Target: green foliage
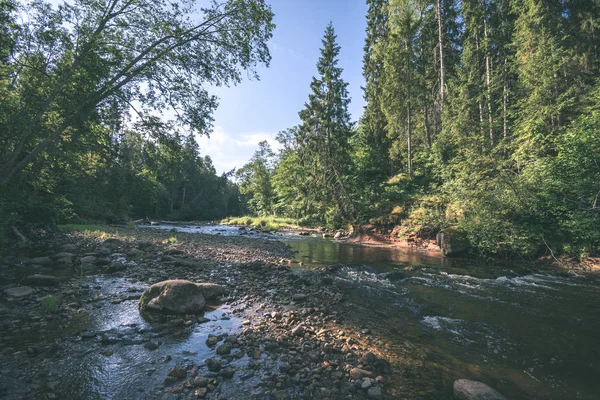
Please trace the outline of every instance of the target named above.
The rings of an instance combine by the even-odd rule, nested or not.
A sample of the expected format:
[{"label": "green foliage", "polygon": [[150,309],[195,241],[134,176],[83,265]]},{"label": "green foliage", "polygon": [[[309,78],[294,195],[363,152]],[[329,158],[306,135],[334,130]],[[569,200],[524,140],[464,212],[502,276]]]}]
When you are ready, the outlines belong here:
[{"label": "green foliage", "polygon": [[237,171],[236,175],[240,183],[239,185],[241,194],[248,196],[248,208],[258,215],[267,215],[272,214],[274,196],[272,182],[271,183],[274,166],[274,154],[266,140],[259,143],[259,150],[256,151],[250,162]]},{"label": "green foliage", "polygon": [[294,219],[281,217],[271,216],[254,217],[244,216],[245,217],[229,218],[223,219],[220,223],[231,225],[252,226],[267,231],[278,231],[282,226],[294,228],[298,226],[298,223]]},{"label": "green foliage", "polygon": [[[43,1],[23,2],[9,0],[0,2],[0,215],[0,237],[6,237],[9,223],[79,223],[94,220],[121,222],[131,217],[166,217],[178,219],[211,219],[244,212],[237,185],[228,180],[229,175],[217,176],[209,158],[200,156],[194,136],[209,133],[212,125],[212,113],[218,104],[204,87],[239,83],[246,72],[257,78],[257,66],[270,64],[270,56],[267,44],[274,28],[271,9],[263,0],[226,0],[210,2],[198,8],[195,0],[183,6],[165,1],[132,3],[125,1],[69,1],[55,7]],[[177,121],[161,121],[152,110],[172,109]],[[124,121],[134,112],[138,123],[126,130]],[[189,133],[183,136],[176,127],[185,128]]]},{"label": "green foliage", "polygon": [[43,313],[53,313],[57,311],[59,301],[57,296],[53,295],[46,295],[46,296],[42,298],[40,306]]}]

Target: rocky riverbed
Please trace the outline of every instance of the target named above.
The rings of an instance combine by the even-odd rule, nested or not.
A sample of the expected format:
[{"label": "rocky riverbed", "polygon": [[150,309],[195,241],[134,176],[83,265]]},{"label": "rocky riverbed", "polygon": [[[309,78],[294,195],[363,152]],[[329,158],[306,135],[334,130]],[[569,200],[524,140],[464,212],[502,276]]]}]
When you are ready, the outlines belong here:
[{"label": "rocky riverbed", "polygon": [[[387,356],[385,339],[378,336],[376,326],[351,311],[357,307],[345,286],[338,283],[326,268],[308,271],[297,268],[289,248],[279,241],[170,232],[110,229],[94,233],[58,233],[43,235],[33,248],[4,249],[0,261],[0,397],[11,399],[110,398],[179,399],[295,399],[393,398],[398,385],[390,383],[395,374],[405,373],[408,363],[398,372],[398,356],[392,360]],[[167,279],[179,279],[217,283],[225,287],[226,293],[203,315],[163,316],[153,321],[143,320],[136,307],[141,294],[149,285]]]}]

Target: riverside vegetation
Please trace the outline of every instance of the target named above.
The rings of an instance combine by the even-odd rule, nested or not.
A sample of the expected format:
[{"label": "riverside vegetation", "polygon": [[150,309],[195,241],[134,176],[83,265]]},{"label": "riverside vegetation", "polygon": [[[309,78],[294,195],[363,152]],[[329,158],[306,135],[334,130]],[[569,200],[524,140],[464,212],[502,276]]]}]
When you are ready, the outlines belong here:
[{"label": "riverside vegetation", "polygon": [[[177,220],[212,220],[248,214],[292,218],[300,224],[338,228],[348,224],[374,223],[391,231],[396,224],[404,228],[396,233],[430,239],[439,231],[458,232],[478,254],[536,257],[548,253],[584,258],[598,252],[600,212],[600,48],[598,44],[599,4],[591,0],[573,2],[525,0],[447,1],[368,0],[367,28],[363,59],[365,110],[357,123],[350,121],[348,92],[338,60],[341,50],[332,23],[327,27],[308,100],[299,114],[302,123],[279,133],[281,147],[276,155],[265,141],[247,165],[218,177],[208,156],[201,156],[193,134],[209,134],[216,101],[202,84],[237,84],[244,69],[255,75],[256,66],[270,64],[267,44],[274,28],[271,8],[262,0],[233,0],[218,2],[203,11],[203,22],[193,26],[186,18],[191,9],[164,2],[76,1],[53,8],[42,2],[26,3],[4,0],[0,4],[0,132],[0,238],[7,239],[14,225],[96,222],[114,222],[134,218],[167,218]],[[164,122],[151,112],[168,106],[176,110],[177,119]]]}]

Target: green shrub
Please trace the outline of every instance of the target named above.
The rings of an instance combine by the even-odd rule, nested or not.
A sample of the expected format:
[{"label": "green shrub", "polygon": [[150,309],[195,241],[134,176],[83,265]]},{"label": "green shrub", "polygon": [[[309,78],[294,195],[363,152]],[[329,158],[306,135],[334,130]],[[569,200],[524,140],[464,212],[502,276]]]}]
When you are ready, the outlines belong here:
[{"label": "green shrub", "polygon": [[58,307],[58,297],[54,295],[47,295],[42,299],[41,304],[41,308],[43,312],[48,313],[55,313]]}]

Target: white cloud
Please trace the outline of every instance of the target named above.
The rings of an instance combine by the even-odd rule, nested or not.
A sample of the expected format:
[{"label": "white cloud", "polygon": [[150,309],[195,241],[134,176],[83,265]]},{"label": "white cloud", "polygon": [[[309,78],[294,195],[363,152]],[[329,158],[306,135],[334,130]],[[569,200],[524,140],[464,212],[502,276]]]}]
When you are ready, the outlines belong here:
[{"label": "white cloud", "polygon": [[258,143],[264,140],[268,141],[274,151],[280,147],[278,142],[275,139],[276,133],[268,132],[228,133],[220,126],[216,126],[210,136],[210,138],[203,136],[197,138],[200,148],[201,156],[210,155],[218,174],[232,170],[234,168],[239,168],[248,162],[258,148]]}]

